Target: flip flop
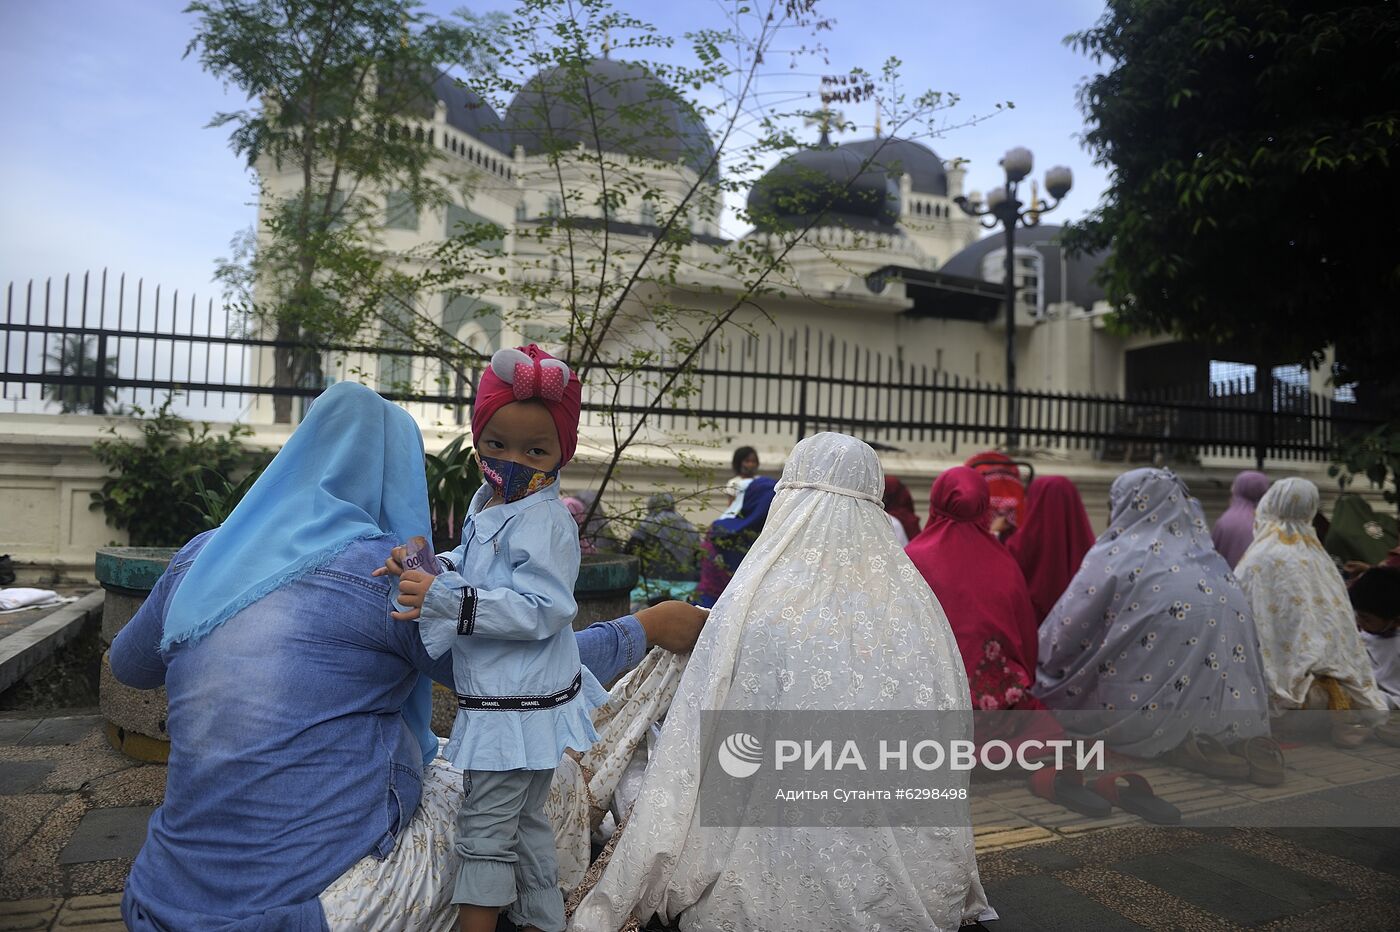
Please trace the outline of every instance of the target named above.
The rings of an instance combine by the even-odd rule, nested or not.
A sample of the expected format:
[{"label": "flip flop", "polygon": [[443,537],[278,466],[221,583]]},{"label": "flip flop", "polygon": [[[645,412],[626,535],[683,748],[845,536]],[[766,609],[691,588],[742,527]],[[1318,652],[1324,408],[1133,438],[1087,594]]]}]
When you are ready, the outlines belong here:
[{"label": "flip flop", "polygon": [[1376,726],[1373,730],[1373,734],[1376,739],[1389,746],[1400,747],[1400,721],[1392,721]]},{"label": "flip flop", "polygon": [[1043,766],[1030,777],[1030,787],[1035,795],[1060,804],[1071,810],[1092,818],[1101,818],[1111,814],[1111,806],[1107,800],[1084,786],[1082,772],[1070,770],[1056,770]]},{"label": "flip flop", "polygon": [[1285,762],[1282,749],[1278,742],[1269,737],[1257,736],[1236,744],[1230,749],[1232,753],[1243,758],[1249,765],[1248,779],[1257,785],[1270,786],[1281,785],[1285,779]]},{"label": "flip flop", "polygon": [[1191,735],[1166,755],[1169,762],[1193,771],[1224,779],[1248,779],[1250,767],[1248,761],[1229,752],[1218,740],[1206,735]]},{"label": "flip flop", "polygon": [[1164,825],[1180,824],[1182,814],[1178,808],[1155,795],[1148,781],[1136,772],[1110,772],[1102,775],[1094,781],[1093,791],[1115,805],[1152,823]]}]

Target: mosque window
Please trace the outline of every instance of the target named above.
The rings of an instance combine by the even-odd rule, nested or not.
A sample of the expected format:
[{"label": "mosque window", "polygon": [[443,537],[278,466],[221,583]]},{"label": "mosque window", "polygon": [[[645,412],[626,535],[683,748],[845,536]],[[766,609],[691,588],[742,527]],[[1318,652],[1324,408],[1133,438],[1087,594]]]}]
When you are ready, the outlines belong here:
[{"label": "mosque window", "polygon": [[385,198],[385,226],[390,229],[417,231],[419,227],[419,220],[418,211],[409,194],[403,191],[389,191]]},{"label": "mosque window", "polygon": [[[1022,306],[1035,317],[1043,316],[1045,309],[1044,282],[1044,259],[1038,250],[1028,247],[1017,247],[1013,266],[1017,293]],[[982,263],[982,278],[989,282],[1002,283],[1005,279],[1005,248],[993,250],[984,257]]]},{"label": "mosque window", "polygon": [[654,227],[657,225],[656,211],[654,205],[649,201],[643,201],[640,207],[640,222],[643,226]]},{"label": "mosque window", "polygon": [[498,253],[503,251],[502,229],[488,219],[464,207],[449,202],[446,211],[446,236],[451,237],[474,233],[482,237],[476,244],[483,252]]},{"label": "mosque window", "polygon": [[[381,334],[380,345],[387,349],[408,349],[412,347],[412,341],[409,335],[413,322],[411,309],[414,299],[410,295],[407,299],[386,298],[381,307]],[[381,393],[406,392],[412,390],[412,355],[381,353],[379,357],[377,388]]]},{"label": "mosque window", "polygon": [[555,194],[551,194],[546,197],[545,215],[549,217],[559,217],[562,213],[562,201],[559,195]]}]

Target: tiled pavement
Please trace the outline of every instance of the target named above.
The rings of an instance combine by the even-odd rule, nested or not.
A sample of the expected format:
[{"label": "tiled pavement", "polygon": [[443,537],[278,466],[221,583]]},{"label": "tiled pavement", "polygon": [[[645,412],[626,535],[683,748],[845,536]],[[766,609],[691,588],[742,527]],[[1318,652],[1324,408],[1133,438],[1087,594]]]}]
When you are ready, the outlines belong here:
[{"label": "tiled pavement", "polygon": [[[1395,828],[1216,828],[1204,824],[1327,825],[1337,812],[1400,804],[1400,750],[1372,743],[1351,751],[1308,745],[1287,750],[1291,776],[1281,788],[1224,782],[1155,764],[1110,760],[1111,768],[1137,770],[1185,813],[1188,827],[1156,828],[1116,809],[1109,818],[1088,821],[1029,793],[1021,780],[974,783],[973,819],[982,878],[1001,920],[988,926],[994,932],[1070,929],[1311,929],[1334,926],[1355,929],[1400,929],[1400,831]],[[145,820],[164,794],[165,767],[131,762],[107,746],[97,715],[26,719],[0,715],[0,932],[75,928],[90,932],[122,928],[117,908],[123,880],[143,837]],[[1392,815],[1377,817],[1382,825],[1399,825]]]}]

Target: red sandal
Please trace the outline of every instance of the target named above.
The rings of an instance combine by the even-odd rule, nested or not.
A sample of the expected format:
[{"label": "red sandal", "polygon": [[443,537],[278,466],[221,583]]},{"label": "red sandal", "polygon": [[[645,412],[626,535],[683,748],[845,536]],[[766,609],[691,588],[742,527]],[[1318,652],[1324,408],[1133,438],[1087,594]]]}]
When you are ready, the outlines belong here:
[{"label": "red sandal", "polygon": [[1112,804],[1155,824],[1171,825],[1180,824],[1182,814],[1178,808],[1156,796],[1153,792],[1149,782],[1140,774],[1131,772],[1108,772],[1094,780],[1093,791]]},{"label": "red sandal", "polygon": [[1083,774],[1074,770],[1056,770],[1043,766],[1030,777],[1030,787],[1035,795],[1060,804],[1083,815],[1093,818],[1105,817],[1111,813],[1111,807],[1104,797],[1091,791],[1083,785]]}]

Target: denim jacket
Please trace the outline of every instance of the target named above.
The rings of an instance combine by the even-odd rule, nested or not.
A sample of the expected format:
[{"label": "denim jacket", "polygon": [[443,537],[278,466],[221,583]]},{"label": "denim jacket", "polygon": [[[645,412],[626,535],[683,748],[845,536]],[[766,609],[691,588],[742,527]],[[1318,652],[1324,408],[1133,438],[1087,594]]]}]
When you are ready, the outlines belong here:
[{"label": "denim jacket", "polygon": [[[164,803],[150,819],[145,843],[127,879],[122,909],[128,927],[137,930],[324,930],[318,896],[361,857],[386,857],[420,801],[421,754],[399,711],[421,671],[451,685],[450,658],[433,662],[421,646],[417,625],[388,617],[390,582],[370,576],[397,541],[384,538],[357,541],[327,565],[273,592],[203,638],[160,651],[166,605],[210,535],[196,537],[177,554],[141,608],[112,643],[110,660],[114,676],[131,687],[168,689],[171,747]],[[646,638],[637,620],[630,616],[579,631],[577,650],[600,676],[609,679],[640,661]]]},{"label": "denim jacket", "polygon": [[515,502],[484,508],[493,491],[485,484],[471,500],[460,547],[440,559],[447,570],[435,579],[425,598],[419,624],[423,644],[431,658],[451,652],[459,707],[445,756],[460,768],[477,770],[554,769],[566,747],[585,751],[597,738],[589,713],[608,698],[592,673],[582,667],[571,625],[577,609],[573,594],[580,558],[577,525],[560,499],[557,483]]}]

